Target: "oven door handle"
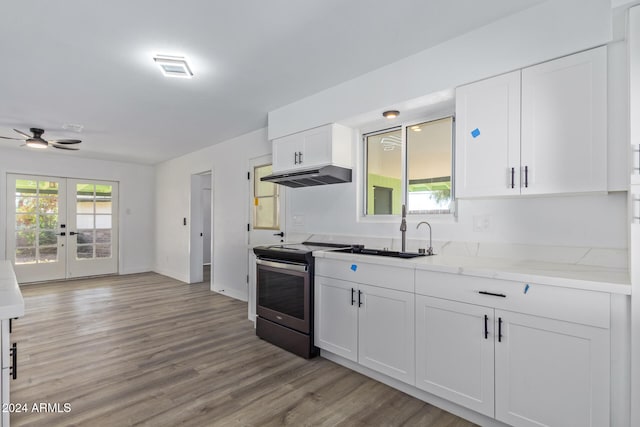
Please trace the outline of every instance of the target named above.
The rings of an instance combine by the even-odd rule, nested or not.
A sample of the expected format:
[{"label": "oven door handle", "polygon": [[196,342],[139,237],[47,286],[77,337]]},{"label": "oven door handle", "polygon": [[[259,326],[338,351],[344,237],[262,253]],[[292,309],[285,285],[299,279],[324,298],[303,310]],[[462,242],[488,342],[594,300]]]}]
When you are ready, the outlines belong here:
[{"label": "oven door handle", "polygon": [[295,271],[300,272],[308,272],[308,265],[306,264],[290,263],[286,263],[270,261],[265,260],[261,259],[256,259],[257,264],[266,266],[276,268]]}]

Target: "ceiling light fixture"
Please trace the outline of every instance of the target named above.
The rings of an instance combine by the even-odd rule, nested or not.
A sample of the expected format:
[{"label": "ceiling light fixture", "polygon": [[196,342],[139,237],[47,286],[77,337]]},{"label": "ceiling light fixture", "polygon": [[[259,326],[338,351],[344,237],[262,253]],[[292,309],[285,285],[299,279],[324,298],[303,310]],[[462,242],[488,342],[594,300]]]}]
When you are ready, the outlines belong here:
[{"label": "ceiling light fixture", "polygon": [[166,77],[170,77],[189,78],[193,77],[193,73],[184,57],[163,55],[156,55],[153,59],[159,66]]},{"label": "ceiling light fixture", "polygon": [[385,111],[382,113],[383,117],[387,118],[388,119],[393,119],[399,116],[400,112],[396,110],[387,110],[389,111]]},{"label": "ceiling light fixture", "polygon": [[26,144],[28,147],[40,149],[44,149],[48,147],[48,143],[45,141],[39,138],[31,138],[27,140],[26,139]]}]

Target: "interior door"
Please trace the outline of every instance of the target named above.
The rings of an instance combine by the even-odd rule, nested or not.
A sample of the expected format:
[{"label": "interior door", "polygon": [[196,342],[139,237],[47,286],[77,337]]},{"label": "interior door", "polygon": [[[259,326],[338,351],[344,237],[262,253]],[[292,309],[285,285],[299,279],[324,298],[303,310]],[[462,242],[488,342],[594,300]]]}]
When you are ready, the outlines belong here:
[{"label": "interior door", "polygon": [[65,198],[66,182],[64,178],[7,174],[7,211],[6,258],[12,261],[19,283],[63,279],[66,273],[66,236],[62,234],[66,232],[66,207]]},{"label": "interior door", "polygon": [[118,273],[118,184],[114,182],[68,179],[67,187],[68,231],[67,261],[68,265],[67,278]]}]

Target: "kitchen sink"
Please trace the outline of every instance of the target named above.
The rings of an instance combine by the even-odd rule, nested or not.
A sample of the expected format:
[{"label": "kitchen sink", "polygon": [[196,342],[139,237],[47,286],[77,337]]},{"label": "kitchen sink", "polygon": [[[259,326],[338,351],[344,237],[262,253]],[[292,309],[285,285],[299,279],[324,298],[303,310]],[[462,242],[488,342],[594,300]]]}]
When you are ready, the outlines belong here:
[{"label": "kitchen sink", "polygon": [[334,250],[333,252],[344,253],[349,253],[365,255],[384,256],[388,257],[401,258],[413,258],[425,256],[430,255],[426,253],[410,252],[390,251],[388,250],[372,249],[356,247],[353,248],[349,248],[341,249]]}]

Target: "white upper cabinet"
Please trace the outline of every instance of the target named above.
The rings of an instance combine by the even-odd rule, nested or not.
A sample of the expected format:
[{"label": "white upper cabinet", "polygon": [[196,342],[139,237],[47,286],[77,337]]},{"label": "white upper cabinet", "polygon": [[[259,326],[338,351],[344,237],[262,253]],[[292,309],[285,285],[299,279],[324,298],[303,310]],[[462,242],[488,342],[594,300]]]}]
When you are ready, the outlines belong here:
[{"label": "white upper cabinet", "polygon": [[521,160],[525,181],[522,187],[522,194],[542,194],[575,192],[606,191],[607,125],[607,54],[605,46],[527,68],[522,71],[522,147]]},{"label": "white upper cabinet", "polygon": [[351,167],[352,138],[352,129],[336,124],[329,124],[273,140],[273,169],[274,173],[284,172],[299,169],[305,169],[328,165],[334,165],[349,168]]},{"label": "white upper cabinet", "polygon": [[520,193],[520,70],[465,86],[459,87],[456,92],[456,197],[467,197],[500,196]]},{"label": "white upper cabinet", "polygon": [[456,194],[458,198],[502,196],[514,194],[546,194],[606,191],[607,187],[607,57],[606,46],[590,50],[461,87],[456,90]]}]

